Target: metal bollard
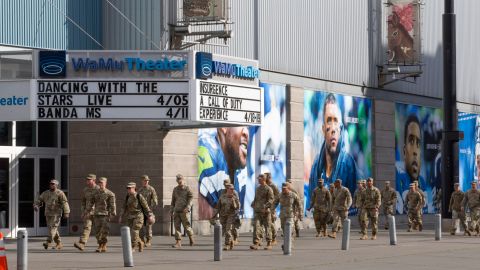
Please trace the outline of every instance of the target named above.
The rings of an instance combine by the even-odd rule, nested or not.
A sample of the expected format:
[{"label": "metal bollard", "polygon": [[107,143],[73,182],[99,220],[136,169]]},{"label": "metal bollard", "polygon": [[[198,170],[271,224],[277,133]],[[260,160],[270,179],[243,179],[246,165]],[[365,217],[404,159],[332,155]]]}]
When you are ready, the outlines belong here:
[{"label": "metal bollard", "polygon": [[388,218],[389,226],[390,244],[391,245],[396,245],[397,243],[396,229],[395,216],[391,215],[389,215]]},{"label": "metal bollard", "polygon": [[130,229],[128,226],[122,226],[121,229],[121,235],[123,252],[124,266],[125,267],[132,267],[134,266],[132,252]]},{"label": "metal bollard", "polygon": [[284,235],[283,254],[286,255],[291,255],[291,251],[292,225],[292,221],[288,220],[285,223],[285,230]]},{"label": "metal bollard", "polygon": [[221,261],[222,259],[222,226],[218,221],[214,226],[214,261]]},{"label": "metal bollard", "polygon": [[350,230],[351,220],[347,218],[344,222],[343,225],[342,241],[342,245],[341,249],[344,250],[348,250],[349,248]]},{"label": "metal bollard", "polygon": [[27,270],[28,268],[28,234],[27,230],[19,230],[17,233],[17,269],[20,270]]},{"label": "metal bollard", "polygon": [[435,217],[435,239],[436,241],[440,241],[441,239],[441,224],[442,220],[441,218],[441,214],[436,214]]}]

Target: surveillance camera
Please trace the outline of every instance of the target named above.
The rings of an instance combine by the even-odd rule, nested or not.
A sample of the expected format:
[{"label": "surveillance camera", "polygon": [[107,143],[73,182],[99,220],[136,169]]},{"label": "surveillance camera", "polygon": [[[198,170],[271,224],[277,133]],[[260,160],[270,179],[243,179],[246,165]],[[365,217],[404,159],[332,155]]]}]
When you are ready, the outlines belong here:
[{"label": "surveillance camera", "polygon": [[394,67],[388,67],[387,70],[389,73],[400,73],[400,67],[398,66]]}]

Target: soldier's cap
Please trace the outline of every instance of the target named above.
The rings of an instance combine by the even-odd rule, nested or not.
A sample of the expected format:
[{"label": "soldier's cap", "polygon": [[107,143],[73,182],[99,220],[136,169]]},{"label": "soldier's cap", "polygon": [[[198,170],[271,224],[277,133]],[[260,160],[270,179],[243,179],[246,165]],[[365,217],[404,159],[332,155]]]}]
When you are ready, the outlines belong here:
[{"label": "soldier's cap", "polygon": [[366,182],[365,178],[364,180],[363,178],[361,181],[362,184],[365,184]]},{"label": "soldier's cap", "polygon": [[225,185],[226,189],[232,189],[235,187],[231,184],[229,183]]},{"label": "soldier's cap", "polygon": [[390,184],[390,181],[385,181],[385,184]]},{"label": "soldier's cap", "polygon": [[454,186],[459,186],[459,183],[454,183]]},{"label": "soldier's cap", "polygon": [[412,184],[418,184],[418,181],[416,180],[412,182],[414,183]]},{"label": "soldier's cap", "polygon": [[472,181],[471,184],[477,184],[477,182],[476,181]]},{"label": "soldier's cap", "polygon": [[342,181],[341,179],[337,179],[336,178],[335,183],[340,183],[341,185]]},{"label": "soldier's cap", "polygon": [[263,174],[267,176],[272,174],[268,171],[265,171]]},{"label": "soldier's cap", "polygon": [[176,177],[176,179],[177,181],[182,179],[185,177],[181,174],[177,174]]},{"label": "soldier's cap", "polygon": [[357,180],[357,184],[361,184],[363,181],[364,180]]},{"label": "soldier's cap", "polygon": [[415,187],[415,183],[414,185],[413,183],[408,186],[410,187]]},{"label": "soldier's cap", "polygon": [[128,188],[135,188],[136,187],[136,183],[134,182],[130,182],[125,186]]},{"label": "soldier's cap", "polygon": [[373,179],[374,178],[370,177],[365,181],[373,181]]},{"label": "soldier's cap", "polygon": [[142,180],[150,181],[150,179],[148,175],[142,175],[141,179],[142,177]]},{"label": "soldier's cap", "polygon": [[332,183],[328,185],[330,186],[328,187],[334,187],[334,184]]},{"label": "soldier's cap", "polygon": [[55,179],[51,179],[49,183],[52,184],[59,185],[59,182]]},{"label": "soldier's cap", "polygon": [[86,179],[91,180],[95,180],[96,179],[96,175],[94,174],[88,174],[86,178]]},{"label": "soldier's cap", "polygon": [[259,174],[257,179],[266,179],[265,175],[263,174]]},{"label": "soldier's cap", "polygon": [[105,177],[100,177],[98,181],[101,182],[107,182],[107,178]]},{"label": "soldier's cap", "polygon": [[226,185],[230,184],[230,180],[229,179],[225,179],[223,182],[224,186],[228,186]]},{"label": "soldier's cap", "polygon": [[288,188],[288,183],[282,183],[282,188]]},{"label": "soldier's cap", "polygon": [[320,178],[319,177],[318,182],[324,182],[324,179]]},{"label": "soldier's cap", "polygon": [[286,182],[288,183],[292,183],[292,179],[287,179]]}]

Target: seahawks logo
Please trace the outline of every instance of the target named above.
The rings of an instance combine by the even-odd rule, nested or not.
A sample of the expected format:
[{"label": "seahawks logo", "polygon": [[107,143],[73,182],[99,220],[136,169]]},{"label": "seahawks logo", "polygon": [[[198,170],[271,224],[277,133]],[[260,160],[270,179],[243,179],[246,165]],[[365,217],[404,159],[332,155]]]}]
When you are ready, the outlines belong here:
[{"label": "seahawks logo", "polygon": [[213,69],[212,64],[212,53],[198,52],[196,54],[196,77],[200,79],[205,79],[212,78],[212,73]]},{"label": "seahawks logo", "polygon": [[39,69],[40,77],[65,77],[66,73],[66,51],[39,51]]}]

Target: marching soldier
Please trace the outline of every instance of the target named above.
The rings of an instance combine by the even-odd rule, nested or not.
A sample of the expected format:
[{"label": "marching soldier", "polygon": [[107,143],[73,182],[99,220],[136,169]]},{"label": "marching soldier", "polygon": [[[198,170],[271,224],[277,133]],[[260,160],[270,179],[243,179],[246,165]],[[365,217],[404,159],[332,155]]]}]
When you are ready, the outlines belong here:
[{"label": "marching soldier", "polygon": [[63,246],[58,230],[63,211],[63,218],[66,219],[69,217],[70,210],[67,198],[63,191],[58,189],[59,182],[53,178],[49,183],[49,190],[44,191],[35,202],[33,206],[35,211],[39,211],[39,207],[45,206],[45,213],[46,221],[49,233],[46,242],[42,244],[46,250],[49,246],[52,242],[55,242],[56,246],[52,248],[60,249],[64,247]]},{"label": "marching soldier", "polygon": [[191,208],[193,199],[193,194],[190,188],[185,183],[183,175],[177,173],[176,180],[178,185],[174,189],[172,193],[171,208],[171,215],[173,215],[175,230],[175,237],[176,243],[171,247],[176,248],[181,248],[181,226],[182,224],[187,233],[190,241],[190,246],[194,245],[193,231],[190,223],[188,219],[188,214]]},{"label": "marching soldier", "polygon": [[[425,207],[426,203],[426,196],[424,192],[419,186],[418,181],[414,181],[415,189],[421,196],[422,201],[420,213],[420,218],[423,222],[423,207]],[[415,229],[417,229],[417,225],[415,225]],[[421,230],[418,225],[419,232]]]},{"label": "marching soldier", "polygon": [[327,227],[327,220],[329,213],[331,210],[331,206],[332,202],[330,193],[324,186],[324,179],[318,179],[318,187],[315,188],[312,194],[311,204],[308,210],[314,209],[313,216],[317,233],[315,237],[323,236],[321,237],[326,237]]},{"label": "marching soldier", "polygon": [[367,233],[368,222],[370,221],[371,226],[372,230],[372,240],[376,239],[378,228],[378,211],[381,204],[381,194],[378,188],[373,185],[373,178],[369,177],[366,182],[367,186],[365,190],[362,193],[361,197],[362,203],[361,201],[362,209],[362,235],[361,240],[365,240],[368,238]]},{"label": "marching soldier", "polygon": [[109,223],[116,215],[115,194],[106,188],[107,184],[107,178],[103,177],[99,177],[98,188],[94,194],[89,205],[90,205],[86,212],[94,211],[94,223],[97,242],[99,246],[96,250],[96,252],[106,252],[109,232]]},{"label": "marching soldier", "polygon": [[[239,243],[238,233],[238,229],[239,229],[241,224],[240,221],[239,212],[237,209],[236,213],[234,225],[232,230],[233,244],[236,245]],[[229,178],[228,178],[224,180],[224,189],[220,190],[219,194],[219,198],[221,197],[224,192],[226,192],[227,188],[228,185],[231,184]],[[238,198],[236,199],[239,199],[239,196],[236,190],[234,188],[233,192],[234,196]],[[241,204],[239,207],[240,208]]]},{"label": "marching soldier", "polygon": [[334,183],[335,188],[334,195],[333,209],[334,219],[332,230],[331,234],[327,236],[331,238],[336,238],[336,233],[345,219],[347,218],[348,214],[348,210],[352,203],[352,199],[351,194],[348,188],[342,186],[342,179],[337,179]]},{"label": "marching soldier", "polygon": [[331,205],[330,210],[327,217],[327,225],[329,225],[333,226],[333,204],[335,200],[334,194],[335,188],[333,183],[331,183],[330,185],[329,183],[329,188],[328,190],[330,194],[331,200]]},{"label": "marching soldier", "polygon": [[471,183],[471,189],[466,192],[464,197],[462,201],[462,206],[461,211],[466,211],[464,210],[468,207],[470,210],[470,215],[471,221],[469,231],[471,233],[476,230],[476,235],[477,237],[480,233],[478,226],[479,219],[480,215],[480,192],[477,188],[477,184],[474,180]]},{"label": "marching soldier", "polygon": [[260,245],[260,242],[263,237],[263,231],[265,231],[267,243],[265,250],[271,250],[272,248],[271,239],[271,217],[270,210],[272,205],[274,201],[274,197],[272,189],[266,184],[266,177],[261,173],[258,177],[259,186],[256,188],[255,195],[254,199],[251,205],[254,211],[254,217],[253,224],[254,228],[253,235],[253,245],[250,246],[250,249],[257,250]]},{"label": "marching soldier", "polygon": [[386,181],[384,191],[383,189],[381,193],[382,203],[382,207],[385,220],[385,227],[383,227],[387,230],[389,229],[389,225],[388,216],[391,215],[393,216],[395,213],[395,208],[397,201],[397,194],[395,190],[390,185],[390,181]]},{"label": "marching soldier", "polygon": [[[362,228],[362,207],[363,209],[362,202],[363,200],[361,199],[362,193],[365,189],[365,187],[363,184],[363,180],[358,180],[357,183],[357,188],[354,193],[353,198],[352,206],[357,209],[357,214],[358,222],[361,228]],[[362,230],[359,232],[362,233]]]},{"label": "marching soldier", "polygon": [[464,235],[468,235],[471,236],[471,234],[468,228],[464,211],[462,211],[462,202],[464,198],[465,194],[459,189],[459,183],[455,183],[454,186],[454,191],[451,195],[450,201],[449,204],[449,210],[452,214],[452,222],[451,235],[455,235],[457,229],[456,225],[456,221],[459,219],[462,227],[464,230]]},{"label": "marching soldier", "polygon": [[275,227],[275,223],[277,218],[276,213],[276,207],[278,206],[279,202],[279,191],[276,185],[273,183],[271,173],[269,172],[265,172],[267,173],[264,173],[266,177],[266,184],[272,189],[274,196],[274,201],[272,205],[270,210],[271,218],[271,228],[272,238],[272,245],[274,245],[278,242],[276,242],[277,231]]},{"label": "marching soldier", "polygon": [[88,241],[93,224],[93,218],[94,220],[93,212],[94,208],[92,207],[90,211],[87,211],[90,202],[92,201],[93,195],[99,187],[96,184],[96,174],[88,174],[86,178],[86,186],[83,190],[81,198],[81,217],[84,223],[83,227],[83,231],[80,237],[79,242],[74,242],[74,247],[82,251],[83,251],[87,242]]},{"label": "marching soldier", "polygon": [[[143,175],[142,178],[142,186],[139,190],[138,193],[142,195],[145,198],[150,209],[153,212],[155,208],[158,204],[158,199],[156,191],[150,184],[149,186],[150,179],[148,175]],[[151,246],[151,242],[153,234],[152,228],[154,224],[145,223],[143,228],[141,231],[141,237],[144,242],[146,247],[147,247]]]},{"label": "marching soldier", "polygon": [[413,227],[418,225],[419,230],[422,231],[423,226],[422,222],[421,213],[423,205],[422,195],[415,189],[415,184],[411,183],[413,184],[410,184],[410,190],[407,194],[405,202],[407,206],[408,212],[408,232],[412,231]]},{"label": "marching soldier", "polygon": [[299,237],[300,225],[300,221],[304,220],[303,219],[303,203],[302,198],[293,186],[292,180],[291,179],[287,179],[286,182],[288,183],[289,187],[289,189],[293,192],[299,197],[301,206],[300,210],[297,215],[294,216],[295,232],[296,237]]},{"label": "marching soldier", "polygon": [[123,208],[123,212],[120,218],[120,223],[123,219],[125,225],[130,227],[131,242],[133,250],[138,247],[138,251],[142,252],[144,248],[144,243],[140,237],[139,232],[142,227],[144,223],[144,220],[146,217],[148,222],[154,218],[153,214],[148,205],[144,197],[136,192],[136,184],[133,182],[129,182],[126,187],[127,187],[127,195],[124,204]]},{"label": "marching soldier", "polygon": [[[286,222],[291,222],[292,225],[294,216],[298,214],[301,209],[300,204],[300,200],[297,194],[296,194],[289,189],[289,185],[286,183],[282,183],[282,191],[279,196],[280,211],[280,215],[281,227],[284,234],[286,234],[285,229]],[[292,240],[293,238],[293,232],[292,234]],[[282,247],[283,250],[283,244]]]},{"label": "marching soldier", "polygon": [[225,238],[225,245],[224,250],[229,250],[233,249],[234,244],[233,235],[234,225],[237,215],[240,204],[238,196],[235,196],[234,190],[234,186],[229,183],[225,185],[226,191],[222,193],[216,206],[216,211],[213,217],[219,216],[220,222],[224,230]]}]

